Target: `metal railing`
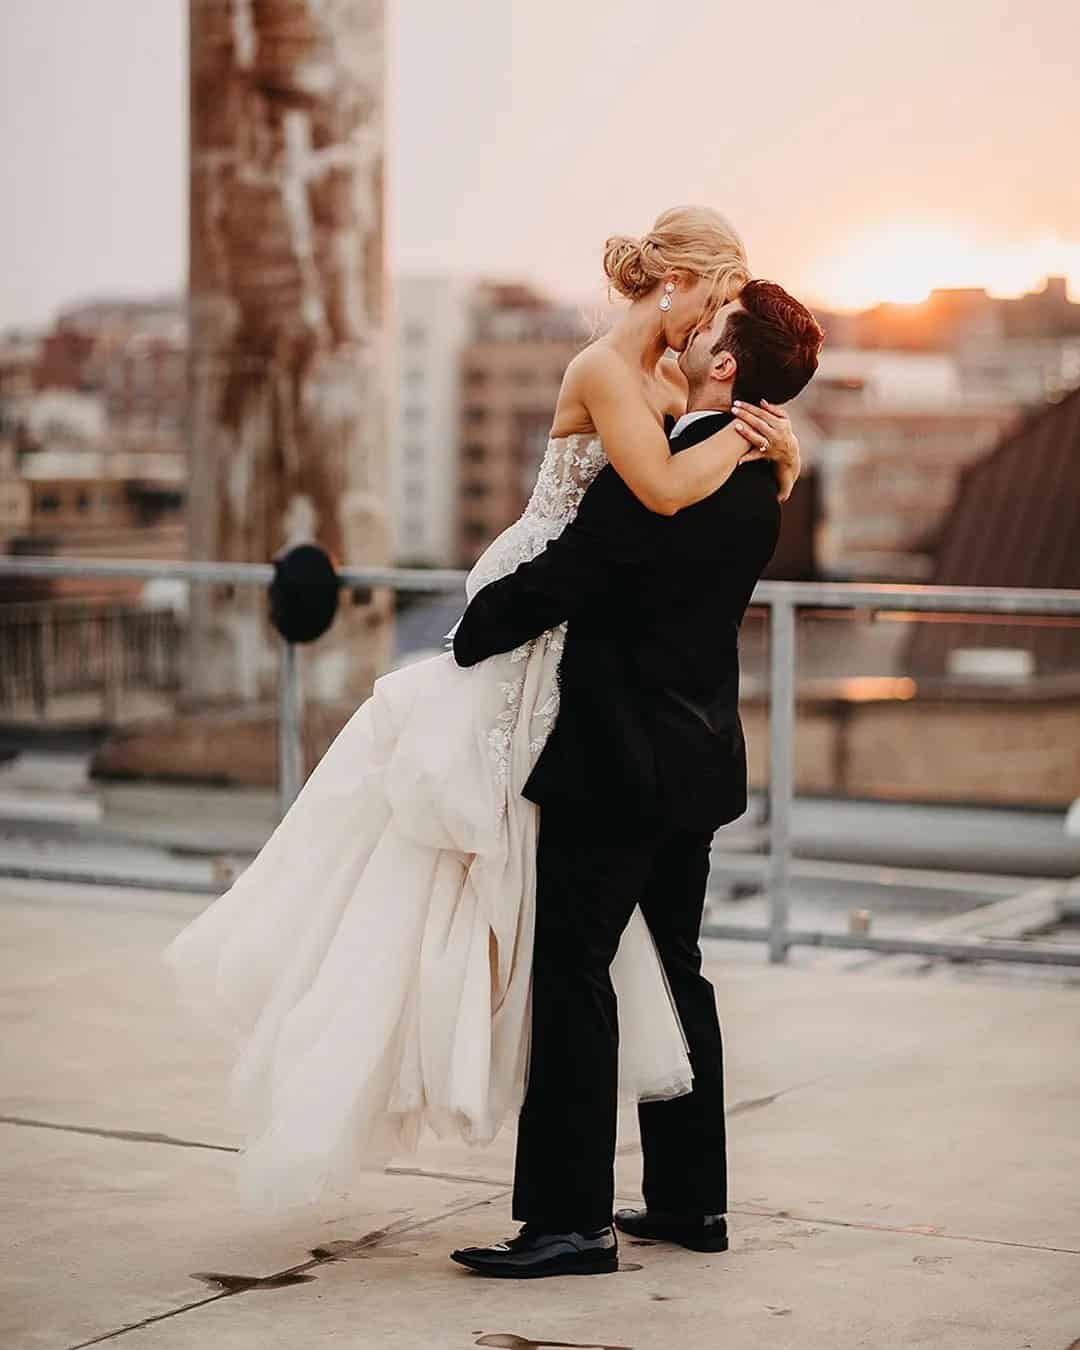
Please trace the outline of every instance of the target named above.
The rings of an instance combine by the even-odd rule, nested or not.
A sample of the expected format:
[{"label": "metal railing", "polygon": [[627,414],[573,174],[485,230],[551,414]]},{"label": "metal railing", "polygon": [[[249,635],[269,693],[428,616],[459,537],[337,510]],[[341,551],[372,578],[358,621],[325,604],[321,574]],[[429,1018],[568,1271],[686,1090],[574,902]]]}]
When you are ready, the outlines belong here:
[{"label": "metal railing", "polygon": [[[709,937],[767,942],[770,961],[783,962],[793,945],[996,961],[1080,965],[1080,948],[1017,942],[938,939],[792,929],[789,923],[792,867],[792,829],[796,684],[796,622],[799,609],[865,611],[875,614],[908,613],[1080,618],[1080,591],[765,581],[757,585],[751,603],[769,609],[770,767],[768,789],[768,859],[764,870],[769,906],[768,925],[708,923],[702,932]],[[268,586],[274,573],[270,564],[121,561],[2,557],[0,575],[23,577],[173,578],[198,583]],[[302,698],[295,649],[282,642],[279,688],[279,784],[281,813],[290,806],[302,784],[301,742]],[[465,572],[388,568],[341,568],[342,584],[362,589],[388,587],[400,591],[438,594],[464,590]],[[50,869],[12,868],[18,876],[56,879]],[[128,881],[154,889],[156,881]],[[86,872],[83,881],[107,880]]]},{"label": "metal railing", "polygon": [[170,609],[125,607],[112,602],[76,600],[13,603],[3,606],[0,628],[0,708],[30,707],[38,717],[45,716],[52,698],[100,691],[106,718],[114,717],[123,691],[135,687],[168,693],[179,688],[179,655],[182,636],[181,624]]}]

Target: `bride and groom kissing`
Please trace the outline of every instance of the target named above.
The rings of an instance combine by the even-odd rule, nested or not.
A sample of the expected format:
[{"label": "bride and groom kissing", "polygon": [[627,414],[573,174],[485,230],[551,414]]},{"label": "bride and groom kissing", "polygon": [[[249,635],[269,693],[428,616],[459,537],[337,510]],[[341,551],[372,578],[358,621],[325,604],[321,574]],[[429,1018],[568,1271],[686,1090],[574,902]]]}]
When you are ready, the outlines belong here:
[{"label": "bride and groom kissing", "polygon": [[[478,592],[453,636],[455,658],[466,668],[567,621],[558,718],[523,791],[540,808],[529,1080],[518,1128],[513,1213],[526,1227],[510,1242],[455,1251],[454,1260],[482,1273],[512,1277],[616,1270],[618,1245],[612,1228],[617,1090],[618,1007],[608,972],[634,905],[641,905],[687,1039],[694,1084],[689,1094],[639,1105],[645,1210],[620,1210],[614,1221],[623,1231],[710,1252],[727,1249],[727,1195],[722,1044],[712,987],[701,973],[700,931],[713,832],[746,810],[746,757],[738,710],[738,629],[756,582],[773,553],[781,524],[773,466],[764,458],[740,468],[715,494],[669,518],[648,511],[609,465],[595,477],[570,525],[536,558]],[[752,281],[695,334],[678,360],[688,383],[687,413],[670,427],[671,453],[677,455],[732,421],[735,399],[781,403],[798,393],[816,369],[821,334],[810,314],[773,283]]]},{"label": "bride and groom kissing", "polygon": [[[738,710],[738,627],[777,541],[781,506],[798,472],[798,444],[779,405],[799,393],[815,371],[823,334],[809,312],[775,283],[751,280],[742,243],[726,220],[705,207],[666,211],[646,237],[609,239],[603,261],[610,284],[631,303],[612,330],[576,356],[564,378],[546,454],[527,510],[482,556],[467,580],[468,607],[453,635],[453,650],[384,676],[329,749],[263,850],[239,880],[176,938],[166,953],[187,1003],[235,1042],[233,1094],[247,1136],[239,1177],[252,1203],[270,1210],[356,1190],[357,1175],[415,1147],[425,1130],[482,1144],[519,1113],[513,1214],[525,1226],[510,1242],[455,1251],[452,1259],[481,1273],[514,1278],[617,1270],[615,1229],[712,1252],[728,1246],[722,1037],[698,942],[713,832],[746,809],[746,757]],[[644,1157],[644,1210],[612,1212],[618,1098],[637,1101]]]}]

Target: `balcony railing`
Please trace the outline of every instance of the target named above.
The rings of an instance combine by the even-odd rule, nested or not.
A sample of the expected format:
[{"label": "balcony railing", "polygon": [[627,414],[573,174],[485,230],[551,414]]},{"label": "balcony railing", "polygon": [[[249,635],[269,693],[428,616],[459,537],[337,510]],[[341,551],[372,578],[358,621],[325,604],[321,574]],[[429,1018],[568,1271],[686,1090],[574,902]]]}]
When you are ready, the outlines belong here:
[{"label": "balcony railing", "polygon": [[[752,603],[768,608],[770,639],[770,753],[768,795],[768,854],[761,867],[769,904],[768,925],[707,923],[704,936],[766,942],[771,962],[783,962],[792,946],[813,946],[966,959],[1080,966],[1080,948],[1051,944],[938,940],[913,936],[792,929],[790,922],[796,673],[796,623],[799,609],[893,613],[947,614],[1080,619],[1080,591],[768,581],[757,585]],[[0,557],[0,574],[15,577],[171,579],[267,587],[274,573],[270,564],[120,561]],[[291,805],[302,784],[302,698],[295,649],[282,642],[279,687],[279,784],[281,813]],[[343,568],[342,583],[355,588],[389,587],[402,592],[445,593],[463,590],[464,572],[384,568]],[[50,868],[0,868],[0,873],[56,880],[61,874]],[[117,882],[88,871],[76,877],[65,871],[62,879]],[[147,879],[128,882],[153,889],[161,883]]]},{"label": "balcony railing", "polygon": [[183,626],[171,609],[125,607],[114,603],[60,600],[7,604],[0,611],[0,710],[30,708],[39,717],[46,715],[54,698],[100,692],[106,721],[112,721],[124,692],[133,688],[168,693],[178,689]]}]

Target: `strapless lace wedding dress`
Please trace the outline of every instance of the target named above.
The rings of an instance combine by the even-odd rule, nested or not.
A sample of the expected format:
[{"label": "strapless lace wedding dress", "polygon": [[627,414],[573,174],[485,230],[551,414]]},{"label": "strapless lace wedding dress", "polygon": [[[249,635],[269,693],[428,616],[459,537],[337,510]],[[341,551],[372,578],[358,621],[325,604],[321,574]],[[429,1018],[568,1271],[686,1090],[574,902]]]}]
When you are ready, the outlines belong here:
[{"label": "strapless lace wedding dress", "polygon": [[[233,886],[178,935],[165,953],[187,1005],[234,1044],[233,1105],[247,1141],[239,1161],[242,1191],[251,1205],[270,1210],[347,1194],[363,1182],[356,1175],[414,1149],[425,1129],[477,1143],[488,1142],[522,1102],[527,1067],[538,809],[519,793],[556,719],[563,629],[553,630],[512,652],[463,671],[449,651],[386,675],[342,730],[261,852]],[[621,1024],[621,1091],[627,1098],[663,1098],[688,1092],[692,1079],[683,1034],[646,924],[636,910],[613,967]],[[586,488],[607,461],[598,438],[582,435],[550,440],[528,508],[485,552],[468,577],[467,595],[538,554],[573,518]]]}]

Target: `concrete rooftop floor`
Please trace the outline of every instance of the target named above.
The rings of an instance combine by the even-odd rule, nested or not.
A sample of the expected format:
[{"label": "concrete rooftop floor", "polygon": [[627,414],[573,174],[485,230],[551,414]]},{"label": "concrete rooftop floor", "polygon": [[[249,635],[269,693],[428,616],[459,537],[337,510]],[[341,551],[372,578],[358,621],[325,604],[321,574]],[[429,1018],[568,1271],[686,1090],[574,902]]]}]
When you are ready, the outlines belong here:
[{"label": "concrete rooftop floor", "polygon": [[[797,951],[788,967],[770,967],[759,947],[715,943],[709,958],[727,1043],[732,1250],[716,1257],[624,1241],[618,1276],[519,1283],[481,1281],[446,1261],[452,1246],[509,1235],[510,1135],[483,1152],[436,1143],[367,1184],[354,1203],[271,1222],[239,1209],[230,1179],[236,1138],[224,1122],[225,1057],[177,1013],[156,953],[204,900],[173,895],[0,881],[0,1235],[0,1346],[5,1350],[66,1350],[95,1343],[151,1350],[299,1350],[327,1346],[428,1350],[568,1344],[658,1350],[720,1346],[810,1350],[927,1346],[942,1350],[1061,1350],[1080,1345],[1080,989],[985,968],[975,980],[909,963],[856,968],[843,956]],[[640,1172],[632,1119],[626,1119],[619,1162],[619,1194],[636,1198]]]}]

